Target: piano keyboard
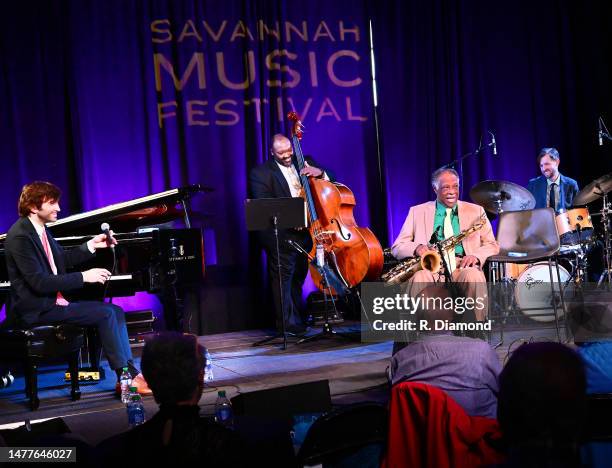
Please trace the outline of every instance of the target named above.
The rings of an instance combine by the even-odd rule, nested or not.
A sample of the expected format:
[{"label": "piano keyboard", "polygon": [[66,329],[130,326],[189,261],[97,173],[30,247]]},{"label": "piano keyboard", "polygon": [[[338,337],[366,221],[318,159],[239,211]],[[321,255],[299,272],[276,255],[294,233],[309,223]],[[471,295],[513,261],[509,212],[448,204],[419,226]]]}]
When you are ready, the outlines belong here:
[{"label": "piano keyboard", "polygon": [[[127,274],[125,275],[114,275],[110,277],[110,281],[133,280],[133,276],[131,274]],[[11,283],[9,282],[0,282],[0,289],[9,288],[10,288]]]}]

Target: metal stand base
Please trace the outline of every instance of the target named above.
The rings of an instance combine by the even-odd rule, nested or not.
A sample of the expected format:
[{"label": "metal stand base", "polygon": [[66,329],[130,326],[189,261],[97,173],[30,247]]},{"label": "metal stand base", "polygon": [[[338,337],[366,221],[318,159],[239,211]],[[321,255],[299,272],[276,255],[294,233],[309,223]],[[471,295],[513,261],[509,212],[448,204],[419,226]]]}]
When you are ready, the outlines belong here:
[{"label": "metal stand base", "polygon": [[324,323],[322,331],[313,335],[308,336],[303,338],[299,340],[296,344],[300,344],[322,338],[335,337],[340,337],[345,338],[351,340],[359,340],[354,333],[339,332],[333,329],[332,325],[328,322]]},{"label": "metal stand base", "polygon": [[300,335],[293,334],[295,333],[286,332],[285,334],[281,333],[277,333],[273,336],[265,338],[252,344],[251,346],[254,347],[260,346],[271,342],[277,339],[282,339],[283,350],[286,350],[287,340],[289,338],[299,338]]},{"label": "metal stand base", "polygon": [[612,283],[612,270],[604,270],[601,274],[597,284],[598,287],[601,287],[603,285],[607,285],[608,289]]}]

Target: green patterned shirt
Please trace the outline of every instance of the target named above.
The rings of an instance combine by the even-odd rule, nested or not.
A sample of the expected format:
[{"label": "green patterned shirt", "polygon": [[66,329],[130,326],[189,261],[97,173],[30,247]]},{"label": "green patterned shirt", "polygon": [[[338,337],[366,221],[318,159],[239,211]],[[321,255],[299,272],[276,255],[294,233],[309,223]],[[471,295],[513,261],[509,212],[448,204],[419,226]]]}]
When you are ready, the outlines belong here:
[{"label": "green patterned shirt", "polygon": [[[444,233],[444,222],[446,215],[446,211],[447,207],[436,200],[436,209],[434,219],[434,223],[433,228],[435,233],[437,229],[441,230],[438,232]],[[461,232],[459,219],[458,212],[458,204],[451,210],[451,222],[453,229],[454,236]],[[455,254],[458,256],[464,256],[465,252],[463,247],[461,243],[455,247]]]}]

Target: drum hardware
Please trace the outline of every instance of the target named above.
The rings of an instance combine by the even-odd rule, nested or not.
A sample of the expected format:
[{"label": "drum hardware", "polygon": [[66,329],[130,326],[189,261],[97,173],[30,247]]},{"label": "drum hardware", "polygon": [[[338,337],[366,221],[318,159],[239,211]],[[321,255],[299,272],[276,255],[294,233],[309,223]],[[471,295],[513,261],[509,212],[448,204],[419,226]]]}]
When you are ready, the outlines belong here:
[{"label": "drum hardware", "polygon": [[566,282],[565,286],[571,282],[580,287],[588,277],[587,275],[588,269],[588,260],[587,255],[596,240],[596,238],[590,216],[587,208],[575,208],[563,212],[556,216],[556,222],[560,235],[561,245],[559,251],[559,256],[565,257],[570,264],[571,268],[571,278]]},{"label": "drum hardware", "polygon": [[608,173],[592,182],[577,194],[574,200],[574,206],[579,205],[585,205],[593,202],[603,197],[603,204],[601,212],[597,214],[601,219],[604,231],[603,239],[604,243],[604,270],[601,275],[598,282],[598,286],[601,286],[605,280],[608,288],[612,287],[612,234],[610,224],[612,213],[612,206],[608,200],[608,194],[612,189],[612,173]]},{"label": "drum hardware", "polygon": [[602,217],[601,221],[604,227],[604,262],[605,268],[598,281],[598,285],[600,287],[606,277],[607,279],[608,288],[612,287],[612,244],[610,228],[610,216],[612,213],[612,206],[607,199],[607,192],[603,194],[603,205],[601,213]]},{"label": "drum hardware", "polygon": [[487,212],[498,215],[505,211],[516,211],[533,209],[535,206],[535,199],[531,193],[525,188],[517,184],[511,182],[498,180],[486,180],[473,186],[470,192],[471,199],[477,204],[483,207]]},{"label": "drum hardware", "polygon": [[587,276],[588,266],[587,251],[581,249],[573,252],[574,256],[573,258],[567,258],[571,266],[571,275],[564,287],[566,287],[570,282],[574,282],[577,286],[581,286],[585,281],[588,277]]},{"label": "drum hardware", "polygon": [[587,205],[597,200],[612,190],[612,173],[609,173],[595,180],[582,189],[576,196],[573,202],[573,206],[580,206]]}]

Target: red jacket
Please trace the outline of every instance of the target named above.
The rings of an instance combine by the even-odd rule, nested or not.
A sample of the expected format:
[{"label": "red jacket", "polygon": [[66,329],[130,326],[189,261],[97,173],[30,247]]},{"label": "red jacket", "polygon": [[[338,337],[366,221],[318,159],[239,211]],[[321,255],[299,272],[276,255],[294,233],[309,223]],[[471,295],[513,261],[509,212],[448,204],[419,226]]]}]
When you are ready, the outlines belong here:
[{"label": "red jacket", "polygon": [[497,420],[478,416],[470,416],[450,397],[441,389],[418,382],[404,382],[393,386],[389,411],[389,430],[386,454],[382,464],[382,468],[417,467],[474,467],[503,462],[505,457],[490,445],[489,441],[501,439],[501,432]]}]

